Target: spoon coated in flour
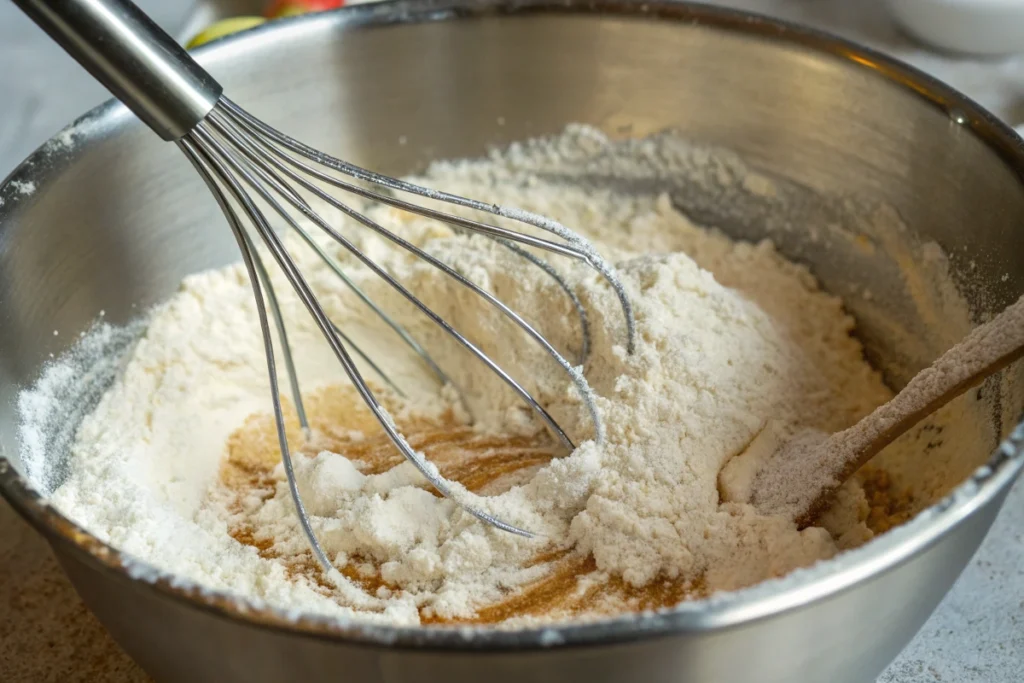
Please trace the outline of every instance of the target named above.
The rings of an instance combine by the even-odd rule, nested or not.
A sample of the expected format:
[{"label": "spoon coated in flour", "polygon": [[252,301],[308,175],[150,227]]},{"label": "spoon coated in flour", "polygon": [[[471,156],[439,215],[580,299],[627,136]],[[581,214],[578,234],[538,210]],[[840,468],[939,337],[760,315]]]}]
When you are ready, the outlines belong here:
[{"label": "spoon coated in flour", "polygon": [[1022,297],[989,322],[976,328],[961,341],[915,377],[892,399],[849,428],[831,435],[815,430],[802,431],[784,443],[772,423],[762,429],[743,452],[728,462],[719,475],[719,490],[724,501],[750,503],[765,515],[781,515],[795,520],[800,527],[808,526],[827,508],[839,487],[874,456],[925,417],[1024,355],[1024,301]]}]

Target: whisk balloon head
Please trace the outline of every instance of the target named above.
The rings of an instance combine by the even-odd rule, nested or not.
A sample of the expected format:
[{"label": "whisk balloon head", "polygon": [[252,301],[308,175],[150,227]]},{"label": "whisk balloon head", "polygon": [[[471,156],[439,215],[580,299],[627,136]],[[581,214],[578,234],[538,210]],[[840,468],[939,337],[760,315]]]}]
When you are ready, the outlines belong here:
[{"label": "whisk balloon head", "polygon": [[[431,462],[410,446],[367,382],[353,357],[358,357],[385,384],[401,396],[402,390],[383,367],[330,318],[272,224],[265,209],[295,232],[344,283],[418,357],[441,385],[451,383],[445,372],[411,333],[367,294],[308,230],[321,230],[495,374],[527,404],[557,441],[570,451],[574,442],[534,396],[482,349],[431,308],[321,215],[312,204],[329,206],[459,283],[500,313],[540,346],[564,370],[588,409],[597,440],[603,439],[603,429],[593,395],[581,369],[591,346],[587,312],[567,282],[538,252],[551,253],[581,262],[598,271],[615,292],[624,314],[627,351],[634,351],[635,323],[629,299],[614,271],[585,239],[558,223],[538,215],[441,192],[372,172],[330,156],[281,133],[222,96],[204,120],[176,142],[212,190],[235,236],[253,288],[267,362],[273,406],[285,473],[301,526],[318,561],[328,571],[333,568],[316,537],[298,489],[286,433],[272,327],[276,329],[291,394],[300,425],[308,433],[309,423],[279,301],[262,256],[269,253],[320,330],[354,387],[394,445],[440,493],[486,524],[523,537],[532,533],[494,517],[445,479]],[[343,193],[442,222],[463,233],[483,235],[550,276],[570,300],[580,322],[581,346],[573,364],[521,315],[448,264],[356,209]],[[533,234],[459,216],[408,200],[405,195],[480,211],[535,230]]]}]

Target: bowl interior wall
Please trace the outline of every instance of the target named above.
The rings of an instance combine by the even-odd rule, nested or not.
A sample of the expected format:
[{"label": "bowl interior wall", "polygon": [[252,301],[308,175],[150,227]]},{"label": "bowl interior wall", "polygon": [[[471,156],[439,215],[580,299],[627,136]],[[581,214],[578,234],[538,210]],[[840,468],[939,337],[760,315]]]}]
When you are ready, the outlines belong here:
[{"label": "bowl interior wall", "polygon": [[[695,177],[645,179],[648,191],[668,191],[684,211],[745,240],[771,236],[788,256],[809,264],[827,289],[840,295],[857,290],[869,274],[876,297],[848,300],[871,358],[889,370],[896,385],[965,330],[922,315],[895,259],[884,248],[867,254],[843,237],[864,235],[882,245],[891,234],[912,248],[932,240],[949,253],[951,272],[978,320],[1024,292],[1024,268],[1017,257],[1024,245],[1024,187],[1014,170],[957,120],[959,114],[881,78],[870,66],[776,41],[767,30],[760,38],[699,22],[683,23],[625,16],[545,13],[411,24],[404,23],[353,30],[328,19],[295,25],[212,48],[203,58],[234,100],[271,123],[347,160],[397,175],[420,170],[432,159],[483,155],[490,146],[561,131],[568,122],[588,123],[616,136],[637,136],[673,129],[702,144],[729,149],[775,182],[771,196],[727,185],[708,189]],[[37,191],[24,197],[8,185],[0,212],[0,432],[5,456],[18,453],[16,394],[36,379],[45,361],[67,349],[103,310],[107,321],[123,324],[174,291],[185,274],[233,261],[237,250],[215,203],[186,160],[118,108],[83,122],[77,147],[37,157],[31,172]],[[891,328],[877,323],[879,310],[923,341],[910,366],[888,362],[896,356],[910,357]],[[995,408],[1000,416],[1020,414],[1021,399]],[[811,236],[807,226],[827,227],[828,239]]]}]

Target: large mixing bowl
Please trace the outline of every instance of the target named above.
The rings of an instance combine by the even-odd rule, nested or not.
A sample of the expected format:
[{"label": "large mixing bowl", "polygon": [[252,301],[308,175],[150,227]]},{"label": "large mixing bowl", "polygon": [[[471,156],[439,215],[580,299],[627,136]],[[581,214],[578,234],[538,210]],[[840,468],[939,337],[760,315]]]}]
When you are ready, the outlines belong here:
[{"label": "large mixing bowl", "polygon": [[[456,1],[371,5],[274,24],[203,49],[199,55],[235,100],[271,121],[342,157],[394,174],[416,170],[431,158],[479,155],[490,145],[561,130],[569,122],[586,122],[619,136],[677,128],[690,138],[731,149],[802,201],[781,202],[771,193],[709,195],[684,184],[674,194],[683,207],[742,238],[773,226],[782,251],[809,264],[828,289],[842,293],[865,276],[864,263],[804,232],[805,225],[845,220],[826,197],[859,197],[889,206],[917,237],[941,244],[950,255],[954,278],[978,320],[1024,293],[1024,152],[1010,131],[964,97],[919,73],[842,41],[747,14],[669,2],[627,4],[614,0]],[[236,259],[233,241],[206,189],[174,146],[162,143],[115,102],[100,107],[26,161],[2,188],[0,212],[0,490],[49,541],[76,588],[121,645],[159,681],[414,681],[418,683],[560,681],[866,682],[875,678],[919,629],[979,546],[1023,462],[1020,430],[969,481],[914,521],[835,561],[767,585],[654,614],[544,630],[392,629],[289,615],[202,591],[123,557],[47,506],[20,464],[16,392],[34,382],[51,354],[60,354],[104,310],[107,321],[124,322],[174,291],[183,275]],[[860,298],[850,302],[871,357],[884,364],[898,340]],[[935,324],[895,297],[876,297],[872,305],[889,307],[905,330]],[[1010,392],[998,411],[1004,436],[1020,412],[1022,392]],[[75,426],[55,425],[54,440]]]}]

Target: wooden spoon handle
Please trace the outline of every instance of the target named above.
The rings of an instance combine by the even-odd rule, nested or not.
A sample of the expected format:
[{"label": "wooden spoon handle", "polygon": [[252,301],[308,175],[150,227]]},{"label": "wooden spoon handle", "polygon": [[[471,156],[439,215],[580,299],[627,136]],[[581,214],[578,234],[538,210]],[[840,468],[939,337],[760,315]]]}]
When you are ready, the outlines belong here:
[{"label": "wooden spoon handle", "polygon": [[1024,355],[1024,296],[990,321],[976,328],[959,343],[941,356],[930,366],[917,375],[891,400],[852,427],[833,435],[833,439],[841,438],[848,443],[852,457],[842,474],[842,480],[846,479],[884,448],[924,418]]},{"label": "wooden spoon handle", "polygon": [[882,450],[928,415],[1024,355],[1024,296],[990,321],[976,328],[959,343],[941,356],[929,367],[917,375],[891,400],[848,429],[835,433],[828,438],[819,452],[827,454],[823,463],[829,471],[821,478],[834,483],[821,491],[797,519],[801,527],[811,523],[828,504],[839,486]]}]

